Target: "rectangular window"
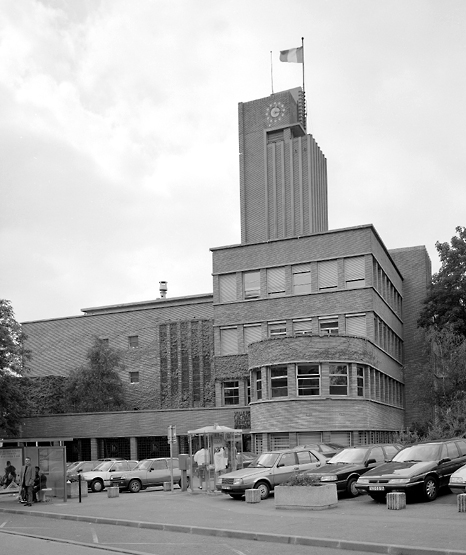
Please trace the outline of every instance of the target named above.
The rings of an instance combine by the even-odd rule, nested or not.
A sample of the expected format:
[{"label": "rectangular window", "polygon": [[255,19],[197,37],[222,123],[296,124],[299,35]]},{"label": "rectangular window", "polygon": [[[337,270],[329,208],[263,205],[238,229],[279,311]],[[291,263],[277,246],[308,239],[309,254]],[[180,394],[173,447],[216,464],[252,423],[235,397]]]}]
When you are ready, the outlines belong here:
[{"label": "rectangular window", "polygon": [[357,395],[363,397],[364,395],[364,367],[360,366],[357,366]]},{"label": "rectangular window", "polygon": [[319,291],[323,290],[336,289],[338,286],[338,269],[337,260],[333,260],[329,261],[323,261],[318,263],[318,277]]},{"label": "rectangular window", "polygon": [[219,299],[221,303],[235,301],[236,299],[236,274],[227,274],[219,276]]},{"label": "rectangular window", "polygon": [[288,395],[288,387],[287,370],[287,366],[278,366],[271,368],[271,397],[274,398],[279,397],[283,397]]},{"label": "rectangular window", "polygon": [[347,365],[339,365],[331,364],[329,367],[329,391],[330,395],[348,395],[348,369]]},{"label": "rectangular window", "polygon": [[295,336],[302,335],[312,335],[312,320],[310,319],[301,319],[297,320],[293,320],[293,333]]},{"label": "rectangular window", "polygon": [[246,383],[247,395],[247,404],[249,405],[251,401],[251,383],[250,378],[248,378]]},{"label": "rectangular window", "polygon": [[237,327],[232,327],[230,328],[221,328],[220,331],[221,355],[225,355],[238,354],[238,350]]},{"label": "rectangular window", "polygon": [[224,405],[239,405],[239,381],[229,381],[223,383],[223,387]]},{"label": "rectangular window", "polygon": [[270,297],[280,297],[285,296],[285,270],[284,266],[279,268],[273,268],[267,269],[267,295]]},{"label": "rectangular window", "polygon": [[365,256],[359,256],[345,259],[345,281],[347,289],[360,288],[365,287]]},{"label": "rectangular window", "polygon": [[139,341],[138,336],[129,336],[128,339],[128,343],[130,348],[137,348],[139,345]]},{"label": "rectangular window", "polygon": [[247,348],[252,342],[260,341],[262,339],[261,326],[260,324],[258,325],[245,325],[243,329],[244,329],[244,343]]},{"label": "rectangular window", "polygon": [[365,314],[358,314],[354,315],[346,315],[346,334],[366,337],[366,318]]},{"label": "rectangular window", "polygon": [[256,388],[257,400],[261,400],[262,398],[262,375],[261,371],[258,371],[256,375]]},{"label": "rectangular window", "polygon": [[139,378],[139,372],[137,371],[133,371],[129,372],[129,380],[131,384],[138,383],[139,383],[140,379]]},{"label": "rectangular window", "polygon": [[319,365],[311,364],[297,364],[297,386],[298,396],[320,395],[320,369]]},{"label": "rectangular window", "polygon": [[271,323],[268,323],[268,337],[271,337],[286,336],[286,322],[275,322]]},{"label": "rectangular window", "polygon": [[301,264],[292,266],[292,291],[294,295],[301,294],[306,294],[311,293],[311,268],[310,264]]},{"label": "rectangular window", "polygon": [[330,319],[320,319],[319,322],[319,333],[322,335],[338,335],[338,320],[337,318],[334,318]]},{"label": "rectangular window", "polygon": [[244,298],[247,299],[258,298],[260,295],[260,271],[253,271],[251,272],[246,272],[243,277],[244,281]]}]

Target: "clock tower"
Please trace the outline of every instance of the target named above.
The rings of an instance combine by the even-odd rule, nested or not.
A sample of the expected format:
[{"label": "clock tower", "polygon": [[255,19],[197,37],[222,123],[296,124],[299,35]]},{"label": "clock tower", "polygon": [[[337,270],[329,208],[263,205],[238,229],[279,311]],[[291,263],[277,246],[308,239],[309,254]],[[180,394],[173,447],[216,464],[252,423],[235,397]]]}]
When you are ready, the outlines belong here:
[{"label": "clock tower", "polygon": [[328,230],[327,180],[326,159],[312,136],[306,133],[304,98],[301,87],[273,94],[269,97],[239,104],[240,191],[241,195],[241,243],[245,244],[294,237]]}]

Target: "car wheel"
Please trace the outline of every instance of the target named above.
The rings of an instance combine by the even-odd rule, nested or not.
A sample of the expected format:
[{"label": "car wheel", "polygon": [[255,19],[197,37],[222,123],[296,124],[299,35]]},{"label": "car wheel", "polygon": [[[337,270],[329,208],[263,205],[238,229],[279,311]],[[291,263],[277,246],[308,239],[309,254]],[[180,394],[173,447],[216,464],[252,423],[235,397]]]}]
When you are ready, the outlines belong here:
[{"label": "car wheel", "polygon": [[427,476],[425,480],[423,486],[423,496],[426,501],[432,501],[436,499],[438,494],[438,483],[435,477],[431,476]]},{"label": "car wheel", "polygon": [[100,480],[96,479],[91,482],[91,490],[94,492],[101,492],[104,488],[103,482]]},{"label": "car wheel", "polygon": [[141,489],[141,483],[137,480],[131,480],[128,485],[128,490],[132,493],[138,493]]},{"label": "car wheel", "polygon": [[386,499],[386,494],[384,493],[369,493],[369,495],[375,502],[380,503],[385,503]]},{"label": "car wheel", "polygon": [[238,500],[242,499],[243,495],[239,494],[229,494],[233,499]]},{"label": "car wheel", "polygon": [[353,497],[357,497],[359,494],[359,492],[355,485],[357,481],[357,477],[350,477],[347,483],[346,490],[348,496]]},{"label": "car wheel", "polygon": [[268,498],[270,493],[270,489],[269,485],[265,482],[260,482],[255,485],[255,489],[259,489],[260,493],[261,500]]}]

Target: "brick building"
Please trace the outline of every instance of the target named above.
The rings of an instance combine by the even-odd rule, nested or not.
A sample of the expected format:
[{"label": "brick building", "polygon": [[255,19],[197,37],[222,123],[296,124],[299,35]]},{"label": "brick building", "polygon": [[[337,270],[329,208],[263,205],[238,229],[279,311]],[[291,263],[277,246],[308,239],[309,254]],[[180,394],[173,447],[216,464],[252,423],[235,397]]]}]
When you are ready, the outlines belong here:
[{"label": "brick building", "polygon": [[345,445],[390,440],[401,428],[421,418],[411,402],[412,377],[404,373],[404,366],[422,360],[422,345],[415,323],[431,277],[430,263],[425,246],[387,250],[372,224],[328,231],[326,160],[314,138],[306,132],[304,101],[299,87],[239,105],[241,244],[213,248],[213,293],[83,310],[84,316],[24,323],[31,355],[34,376],[64,376],[82,363],[95,336],[125,351],[126,372],[124,380],[128,410],[123,412],[61,415],[46,414],[24,420],[22,438],[70,437],[69,459],[114,455],[138,458],[167,453],[166,427],[176,423],[180,449],[185,450],[187,430],[215,423],[244,430],[243,447],[258,450],[317,441],[335,441]]}]

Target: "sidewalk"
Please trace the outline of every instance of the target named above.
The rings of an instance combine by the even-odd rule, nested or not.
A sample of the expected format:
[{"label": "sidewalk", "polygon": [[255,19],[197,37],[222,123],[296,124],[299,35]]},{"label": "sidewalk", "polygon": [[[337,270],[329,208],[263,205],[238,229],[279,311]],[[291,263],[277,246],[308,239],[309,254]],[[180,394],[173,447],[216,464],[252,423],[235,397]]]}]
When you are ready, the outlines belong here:
[{"label": "sidewalk", "polygon": [[29,508],[21,506],[13,496],[1,496],[0,501],[0,512],[35,514],[52,518],[69,519],[139,527],[155,528],[163,530],[287,543],[294,543],[395,554],[408,553],[412,555],[460,553],[466,555],[466,513],[458,513],[455,494],[441,495],[435,502],[408,504],[406,510],[388,510],[385,505],[376,504],[367,495],[352,499],[340,499],[337,508],[319,511],[276,510],[273,496],[257,504],[251,504],[233,499],[220,493],[201,493],[183,492],[177,488],[172,492],[154,488],[136,494],[122,493],[117,498],[108,498],[106,491],[90,495],[79,503],[78,499],[69,499],[66,503],[56,500],[46,503],[39,503]]}]

